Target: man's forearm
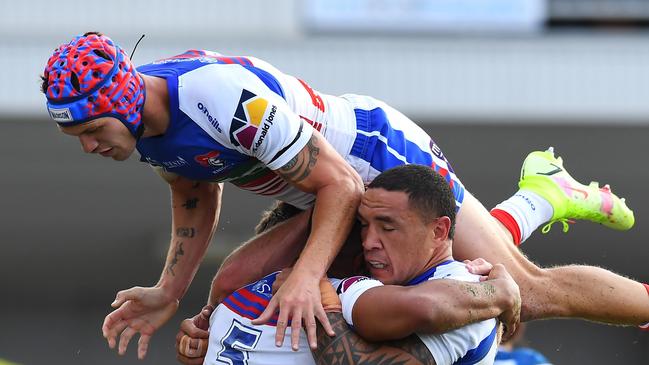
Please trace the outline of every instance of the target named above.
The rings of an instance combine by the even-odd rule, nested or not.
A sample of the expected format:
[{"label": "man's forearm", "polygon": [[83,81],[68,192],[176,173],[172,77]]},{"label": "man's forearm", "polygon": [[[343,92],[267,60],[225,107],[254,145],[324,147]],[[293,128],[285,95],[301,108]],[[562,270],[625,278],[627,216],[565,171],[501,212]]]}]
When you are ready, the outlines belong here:
[{"label": "man's forearm", "polygon": [[399,339],[414,333],[442,333],[484,320],[497,317],[513,304],[504,282],[493,280],[480,283],[471,283],[445,279],[428,281],[418,285],[409,287],[393,286],[381,286],[370,289],[363,293],[354,304],[353,313],[353,321],[356,331],[366,339],[374,341]]},{"label": "man's forearm", "polygon": [[306,245],[294,267],[294,271],[309,275],[319,280],[325,273],[338,253],[352,228],[358,205],[360,201],[360,195],[352,182],[328,186],[318,191],[312,219],[312,229]]},{"label": "man's forearm", "polygon": [[[214,278],[212,282],[208,304],[216,306],[227,296],[239,288],[260,279],[264,276],[292,265],[303,248],[308,234],[308,222],[312,211],[308,210],[278,224],[266,231],[258,235],[235,250],[225,259]],[[242,271],[242,267],[247,268]]]},{"label": "man's forearm", "polygon": [[318,345],[317,350],[311,350],[317,365],[339,364],[344,365],[355,365],[359,364],[370,365],[388,365],[392,364],[421,365],[434,365],[435,361],[429,351],[417,336],[413,335],[398,341],[375,343],[368,342],[361,338],[348,326],[343,317],[342,313],[336,312],[329,312],[327,316],[336,334],[335,337],[328,336],[319,323],[317,329],[317,335]]},{"label": "man's forearm", "polygon": [[190,284],[204,256],[218,221],[218,216],[220,208],[220,202],[221,186],[207,183],[197,183],[186,180],[177,183],[172,188],[172,237],[164,268],[159,281],[157,285],[162,287],[171,296],[177,299],[182,298]]}]

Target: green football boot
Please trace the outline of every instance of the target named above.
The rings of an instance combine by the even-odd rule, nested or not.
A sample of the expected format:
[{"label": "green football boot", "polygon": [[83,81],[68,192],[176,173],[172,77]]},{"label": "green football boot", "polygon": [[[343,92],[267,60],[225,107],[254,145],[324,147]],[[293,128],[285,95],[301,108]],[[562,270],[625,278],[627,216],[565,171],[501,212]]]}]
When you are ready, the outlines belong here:
[{"label": "green football boot", "polygon": [[547,151],[534,151],[527,156],[522,167],[519,188],[533,192],[544,198],[552,205],[554,212],[550,222],[543,228],[542,232],[547,233],[553,223],[558,221],[562,223],[564,232],[568,230],[567,222],[572,219],[587,220],[618,230],[629,230],[634,224],[634,212],[628,208],[623,198],[621,199],[611,192],[609,185],[600,188],[598,182],[592,182],[588,185],[584,185],[573,179],[563,166],[562,157],[554,157],[554,151],[551,146]]}]

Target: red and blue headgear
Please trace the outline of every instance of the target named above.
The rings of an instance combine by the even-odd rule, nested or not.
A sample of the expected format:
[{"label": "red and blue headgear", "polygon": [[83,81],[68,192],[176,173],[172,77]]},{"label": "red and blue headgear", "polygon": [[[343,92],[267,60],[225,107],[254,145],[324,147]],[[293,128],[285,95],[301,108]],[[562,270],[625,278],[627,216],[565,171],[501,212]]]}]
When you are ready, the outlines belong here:
[{"label": "red and blue headgear", "polygon": [[122,49],[115,44],[108,36],[91,33],[87,35],[78,36],[69,43],[60,46],[49,59],[43,75],[47,83],[46,95],[49,114],[60,126],[69,126],[81,124],[100,117],[113,117],[119,119],[137,139],[143,133],[142,113],[145,97],[144,81]]}]

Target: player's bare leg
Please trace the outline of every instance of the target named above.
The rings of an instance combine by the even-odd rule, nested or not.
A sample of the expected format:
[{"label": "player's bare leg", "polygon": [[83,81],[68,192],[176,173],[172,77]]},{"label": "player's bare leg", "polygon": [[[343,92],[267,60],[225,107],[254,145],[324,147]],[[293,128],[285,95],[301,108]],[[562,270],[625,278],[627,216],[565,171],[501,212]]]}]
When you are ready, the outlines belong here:
[{"label": "player's bare leg", "polygon": [[639,325],[649,321],[649,295],[642,284],[597,267],[572,265],[547,269],[540,268],[528,260],[513,243],[512,234],[484,208],[481,203],[470,194],[466,194],[462,207],[457,217],[456,230],[453,252],[456,259],[461,260],[481,257],[492,263],[500,263],[504,265],[520,286],[522,301],[521,320],[529,320],[556,317],[575,317],[607,323],[633,325]]}]

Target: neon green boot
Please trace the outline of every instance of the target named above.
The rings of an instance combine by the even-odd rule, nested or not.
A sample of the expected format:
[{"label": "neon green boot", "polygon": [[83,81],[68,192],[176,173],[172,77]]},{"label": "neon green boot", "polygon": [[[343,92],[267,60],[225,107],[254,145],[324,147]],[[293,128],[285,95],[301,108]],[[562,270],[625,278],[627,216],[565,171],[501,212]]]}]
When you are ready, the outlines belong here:
[{"label": "neon green boot", "polygon": [[554,157],[554,151],[551,146],[547,151],[535,151],[529,154],[523,163],[519,185],[520,189],[531,191],[546,199],[553,207],[554,213],[549,223],[542,229],[542,233],[547,233],[554,222],[561,221],[564,226],[564,232],[568,230],[567,221],[571,219],[589,220],[617,230],[629,230],[634,224],[634,212],[628,208],[624,200],[612,193],[608,184],[601,188],[597,182],[592,182],[588,185],[584,185],[573,179],[563,166],[562,157]]}]

